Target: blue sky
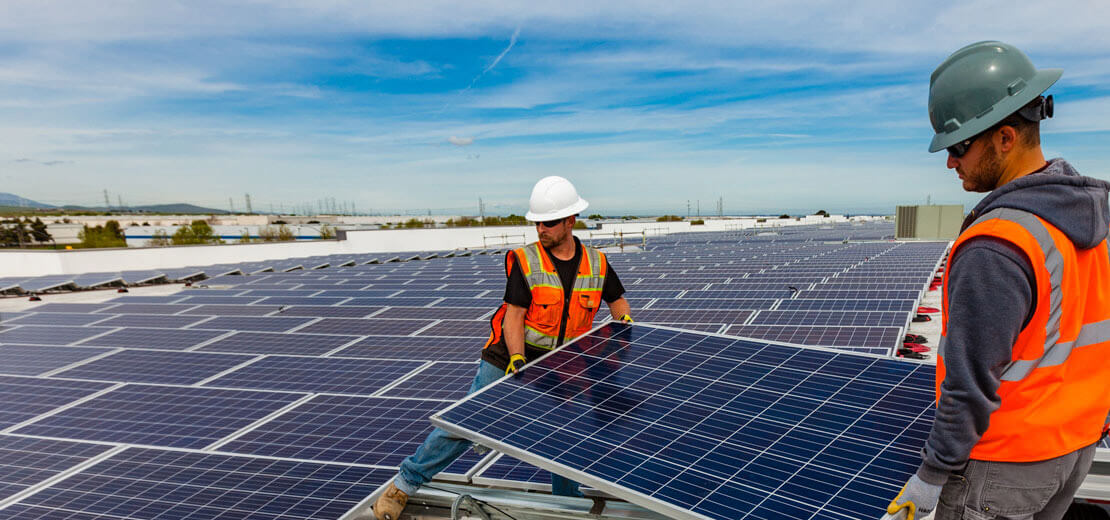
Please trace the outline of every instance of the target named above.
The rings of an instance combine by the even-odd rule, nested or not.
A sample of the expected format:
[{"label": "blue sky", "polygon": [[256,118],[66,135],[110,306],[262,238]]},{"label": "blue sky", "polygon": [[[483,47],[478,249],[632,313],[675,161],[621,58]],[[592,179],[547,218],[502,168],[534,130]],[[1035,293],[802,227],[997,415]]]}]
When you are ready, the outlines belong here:
[{"label": "blue sky", "polygon": [[1039,67],[1063,67],[1065,76],[1050,92],[1057,96],[1057,117],[1044,125],[1045,154],[1065,157],[1088,175],[1110,180],[1110,30],[1110,3],[1099,1],[1020,5],[1004,1],[918,2],[557,2],[327,2],[88,2],[4,0],[0,15],[0,190],[53,204],[103,204],[102,189],[130,204],[187,202],[225,209],[231,196],[239,210],[249,192],[256,210],[301,207],[329,197],[365,212],[476,213],[479,196],[494,213],[523,212],[532,183],[545,175],[564,174],[599,213],[685,213],[687,200],[710,214],[721,196],[727,213],[813,212],[892,213],[895,204],[932,202],[973,204],[980,196],[964,194],[942,155],[925,152],[932,133],[926,115],[928,75],[951,51],[976,40],[1000,39],[1022,47]]}]

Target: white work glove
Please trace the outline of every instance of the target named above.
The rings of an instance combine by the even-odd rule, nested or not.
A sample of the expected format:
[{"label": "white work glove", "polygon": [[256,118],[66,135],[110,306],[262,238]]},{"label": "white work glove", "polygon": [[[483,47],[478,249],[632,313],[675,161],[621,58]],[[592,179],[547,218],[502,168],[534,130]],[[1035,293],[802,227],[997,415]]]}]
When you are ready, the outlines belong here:
[{"label": "white work glove", "polygon": [[887,513],[882,520],[892,520],[896,519],[909,520],[918,520],[926,516],[936,508],[942,488],[942,486],[926,483],[915,474],[908,481],[897,496],[892,500],[887,509]]}]

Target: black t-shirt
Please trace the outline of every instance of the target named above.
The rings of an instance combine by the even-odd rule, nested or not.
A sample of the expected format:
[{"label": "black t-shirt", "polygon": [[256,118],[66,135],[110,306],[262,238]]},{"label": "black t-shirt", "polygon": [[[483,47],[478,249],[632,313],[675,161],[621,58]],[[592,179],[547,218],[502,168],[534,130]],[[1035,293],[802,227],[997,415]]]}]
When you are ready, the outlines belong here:
[{"label": "black t-shirt", "polygon": [[[504,295],[505,302],[522,307],[529,308],[531,301],[531,293],[518,261],[513,266],[508,278]],[[564,289],[564,300],[568,299],[573,290],[582,251],[579,240],[575,237],[576,253],[571,260],[561,260],[550,254],[548,255],[558,273]],[[618,277],[606,259],[606,273],[602,288],[602,299],[608,304],[616,301],[622,297],[625,290]],[[483,350],[482,359],[502,369],[507,367],[509,357],[503,336],[499,341]],[[535,348],[525,344],[525,356],[530,361],[543,354],[546,350]]]}]

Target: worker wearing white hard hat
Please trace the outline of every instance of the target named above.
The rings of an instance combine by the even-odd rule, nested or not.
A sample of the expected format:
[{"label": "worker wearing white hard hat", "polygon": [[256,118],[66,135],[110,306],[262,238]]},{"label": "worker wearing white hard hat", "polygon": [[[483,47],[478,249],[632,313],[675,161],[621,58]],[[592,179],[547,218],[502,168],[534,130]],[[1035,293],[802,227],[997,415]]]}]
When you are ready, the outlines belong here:
[{"label": "worker wearing white hard hat", "polygon": [[[491,318],[491,334],[483,348],[478,372],[470,388],[471,393],[509,374],[519,374],[528,362],[590,330],[601,302],[605,301],[612,319],[631,323],[630,306],[624,296],[624,288],[602,252],[582,244],[572,233],[577,215],[588,206],[568,179],[551,175],[538,181],[532,191],[527,219],[535,223],[539,240],[506,254],[507,280],[504,301]],[[469,449],[472,443],[436,427],[414,454],[404,460],[398,474],[372,506],[377,520],[398,520],[410,496]],[[552,494],[567,496],[582,496],[577,483],[552,473]]]}]

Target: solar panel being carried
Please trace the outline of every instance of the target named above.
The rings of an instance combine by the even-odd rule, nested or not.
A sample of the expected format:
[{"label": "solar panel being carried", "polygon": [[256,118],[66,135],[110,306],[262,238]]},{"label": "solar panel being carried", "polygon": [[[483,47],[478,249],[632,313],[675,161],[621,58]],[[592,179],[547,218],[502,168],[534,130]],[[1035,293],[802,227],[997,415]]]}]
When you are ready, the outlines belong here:
[{"label": "solar panel being carried", "polygon": [[[934,366],[872,356],[774,344],[637,325],[609,324],[527,366],[519,378],[503,379],[432,417],[436,425],[522,460],[678,519],[741,519],[880,518],[890,499],[920,463],[919,451],[932,423]],[[525,406],[529,414],[513,413]]]}]

